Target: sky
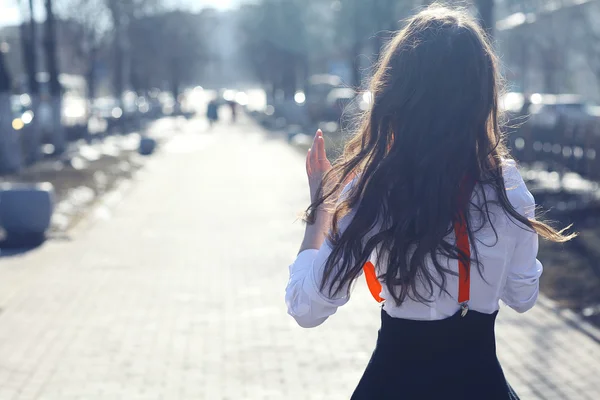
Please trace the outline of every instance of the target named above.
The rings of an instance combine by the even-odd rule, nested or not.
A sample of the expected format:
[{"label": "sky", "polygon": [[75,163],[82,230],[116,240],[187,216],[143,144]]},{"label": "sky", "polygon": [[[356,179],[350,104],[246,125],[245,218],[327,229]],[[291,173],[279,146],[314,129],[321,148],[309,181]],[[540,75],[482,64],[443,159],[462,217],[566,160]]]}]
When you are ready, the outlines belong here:
[{"label": "sky", "polygon": [[[175,4],[189,4],[190,9],[197,10],[206,7],[211,7],[222,10],[230,9],[238,6],[242,0],[170,0]],[[19,10],[17,6],[18,0],[0,0],[0,26],[11,25],[15,25],[19,23],[21,18]],[[36,7],[36,19],[43,19],[45,14],[44,12],[42,0],[34,0]]]}]

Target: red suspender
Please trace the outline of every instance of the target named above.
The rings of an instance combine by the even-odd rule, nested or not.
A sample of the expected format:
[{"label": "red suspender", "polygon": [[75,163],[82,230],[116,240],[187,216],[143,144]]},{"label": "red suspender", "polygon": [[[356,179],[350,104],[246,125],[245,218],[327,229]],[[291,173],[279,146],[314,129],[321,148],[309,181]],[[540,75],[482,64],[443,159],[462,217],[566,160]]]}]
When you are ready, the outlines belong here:
[{"label": "red suspender", "polygon": [[370,292],[373,297],[377,302],[381,303],[384,299],[379,296],[382,290],[382,286],[378,279],[376,274],[375,267],[369,260],[363,267],[364,272],[367,284]]},{"label": "red suspender", "polygon": [[467,262],[463,262],[459,256],[458,266],[459,266],[459,279],[458,302],[462,304],[467,303],[470,298],[470,250],[467,226],[463,215],[460,215],[458,220],[454,225],[457,246],[461,254],[466,258]]},{"label": "red suspender", "polygon": [[[467,262],[462,262],[460,257],[458,263],[459,268],[458,282],[458,301],[461,305],[462,313],[463,317],[467,313],[468,309],[468,303],[470,296],[470,247],[467,227],[464,215],[461,214],[458,221],[454,224],[454,228],[456,239],[456,243],[460,253],[466,257]],[[377,277],[375,267],[370,261],[365,264],[363,268],[367,284],[373,298],[380,303],[384,300],[379,296],[382,290],[382,286]]]}]

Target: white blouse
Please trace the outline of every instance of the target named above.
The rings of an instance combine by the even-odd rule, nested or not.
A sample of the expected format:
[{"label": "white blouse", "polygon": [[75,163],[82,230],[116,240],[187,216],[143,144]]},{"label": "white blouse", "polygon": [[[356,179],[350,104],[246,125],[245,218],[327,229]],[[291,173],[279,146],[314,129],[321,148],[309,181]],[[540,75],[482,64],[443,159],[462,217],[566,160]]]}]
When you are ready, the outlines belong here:
[{"label": "white blouse", "polygon": [[[470,226],[474,228],[484,227],[475,231],[475,243],[470,243],[472,249],[475,244],[481,266],[481,275],[474,264],[472,269],[469,308],[489,315],[499,309],[499,299],[518,312],[525,312],[534,306],[539,292],[539,281],[543,268],[540,262],[536,259],[538,250],[538,235],[514,221],[494,202],[496,195],[491,187],[484,188],[493,229],[489,223],[482,223],[483,219],[475,206],[471,206]],[[290,275],[285,296],[289,314],[304,328],[319,326],[340,307],[350,300],[343,288],[334,298],[328,295],[328,284],[323,292],[319,290],[323,277],[323,268],[332,250],[327,239],[320,249],[311,249],[301,252],[289,269]],[[401,306],[397,306],[393,300],[384,302],[383,308],[392,317],[416,320],[438,320],[453,316],[459,309],[457,276],[447,274],[446,294],[437,290],[430,297],[431,302],[421,303],[407,298]],[[513,160],[504,162],[503,172],[508,199],[519,213],[528,217],[534,217],[535,204]],[[471,201],[476,204],[483,204],[481,188],[476,188]],[[340,221],[340,230],[346,228],[354,215],[350,213]],[[448,269],[458,272],[458,261],[447,259]],[[381,298],[392,298],[384,283]],[[377,268],[377,255],[375,251],[371,259]],[[420,293],[428,293],[420,287]],[[432,262],[428,267],[434,270]],[[348,191],[352,183],[343,192]],[[454,233],[448,239],[453,240]]]}]

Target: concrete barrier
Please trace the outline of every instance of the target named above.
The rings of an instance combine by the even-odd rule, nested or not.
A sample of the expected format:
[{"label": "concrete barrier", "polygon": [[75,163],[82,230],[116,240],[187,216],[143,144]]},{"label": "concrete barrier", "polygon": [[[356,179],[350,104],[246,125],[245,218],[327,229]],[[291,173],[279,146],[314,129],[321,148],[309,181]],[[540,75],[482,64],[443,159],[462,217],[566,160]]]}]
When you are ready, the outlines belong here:
[{"label": "concrete barrier", "polygon": [[156,148],[156,144],[157,144],[155,139],[148,137],[142,137],[140,140],[139,149],[139,153],[142,155],[152,155]]},{"label": "concrete barrier", "polygon": [[0,223],[6,234],[5,242],[13,246],[20,246],[24,247],[41,243],[45,238],[46,232],[49,228],[54,208],[54,187],[49,183],[26,184],[22,183],[0,183]]}]

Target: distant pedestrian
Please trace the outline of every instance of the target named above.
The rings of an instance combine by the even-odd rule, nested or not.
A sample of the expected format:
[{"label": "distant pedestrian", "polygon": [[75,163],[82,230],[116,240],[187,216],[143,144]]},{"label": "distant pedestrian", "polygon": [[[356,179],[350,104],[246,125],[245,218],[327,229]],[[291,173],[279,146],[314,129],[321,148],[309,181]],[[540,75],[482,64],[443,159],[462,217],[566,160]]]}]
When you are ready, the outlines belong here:
[{"label": "distant pedestrian", "polygon": [[207,110],[207,118],[209,122],[209,126],[212,128],[214,124],[218,121],[218,104],[215,98],[208,103]]},{"label": "distant pedestrian", "polygon": [[229,108],[230,106],[231,115],[231,119],[232,123],[235,123],[237,119],[237,106],[238,106],[237,102],[233,100],[229,100],[228,103]]},{"label": "distant pedestrian", "polygon": [[326,156],[323,134],[318,130],[307,156],[306,163],[311,200],[304,239],[290,273],[286,294],[288,311],[302,327],[318,327],[348,301],[355,282],[363,273],[374,298],[383,304],[381,314],[382,323],[374,353],[353,395],[354,400],[415,399],[500,400],[519,399],[506,380],[496,355],[494,327],[500,300],[520,313],[532,309],[538,296],[542,265],[537,259],[538,235],[555,242],[566,242],[573,237],[535,218],[535,203],[505,145],[499,126],[498,95],[500,89],[496,57],[484,33],[475,20],[466,13],[433,5],[410,20],[405,28],[393,38],[370,85],[373,100],[356,135],[349,142],[342,157],[332,166]]}]

